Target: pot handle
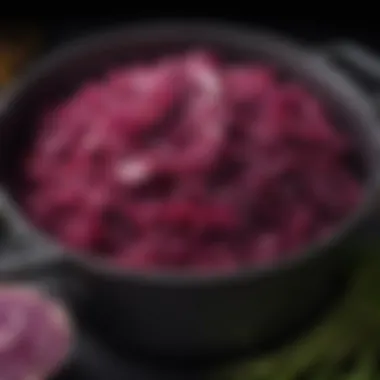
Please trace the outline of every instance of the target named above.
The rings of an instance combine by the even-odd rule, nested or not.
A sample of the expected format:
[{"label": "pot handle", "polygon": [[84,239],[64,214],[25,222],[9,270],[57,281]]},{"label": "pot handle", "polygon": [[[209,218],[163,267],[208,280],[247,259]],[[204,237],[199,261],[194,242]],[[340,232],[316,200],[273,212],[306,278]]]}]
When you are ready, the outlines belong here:
[{"label": "pot handle", "polygon": [[346,41],[345,40],[333,42],[318,49],[319,55],[336,65],[361,85],[361,86],[369,95],[373,96],[376,102],[380,103],[380,56],[378,55],[370,48],[354,42]]},{"label": "pot handle", "polygon": [[20,218],[14,208],[11,199],[0,189],[0,282],[11,282],[24,283],[35,286],[64,302],[69,309],[77,313],[82,305],[85,305],[89,287],[87,285],[87,271],[68,256],[60,248],[38,236],[23,218]]},{"label": "pot handle", "polygon": [[2,260],[11,257],[15,259],[20,256],[24,257],[27,253],[28,258],[40,256],[58,256],[57,248],[40,237],[29,225],[27,221],[18,214],[11,198],[6,192],[1,189],[0,194],[0,266]]},{"label": "pot handle", "polygon": [[[380,104],[380,55],[375,52],[370,48],[354,42],[342,40],[331,43],[317,49],[318,55],[335,66],[361,87],[373,102],[377,110],[377,115],[380,116],[379,106]],[[365,228],[365,234],[368,239],[378,239],[378,233],[380,226],[380,204],[378,204],[375,210],[373,217],[368,223]]]},{"label": "pot handle", "polygon": [[89,301],[89,288],[88,284],[89,278],[82,268],[75,265],[75,263],[64,257],[44,257],[41,255],[35,255],[25,249],[24,255],[13,258],[9,255],[13,252],[11,251],[6,252],[8,256],[0,262],[0,284],[13,285],[18,286],[22,285],[34,288],[47,294],[63,303],[72,316],[81,315]]}]

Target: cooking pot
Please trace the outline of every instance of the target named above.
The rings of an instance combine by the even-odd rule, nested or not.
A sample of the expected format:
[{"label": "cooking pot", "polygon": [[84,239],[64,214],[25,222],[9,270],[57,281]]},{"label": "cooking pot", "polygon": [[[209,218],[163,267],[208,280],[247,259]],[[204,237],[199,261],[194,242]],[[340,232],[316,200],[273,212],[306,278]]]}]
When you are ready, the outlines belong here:
[{"label": "cooking pot", "polygon": [[[8,90],[0,108],[0,154],[1,202],[6,236],[0,268],[0,279],[4,281],[30,281],[45,285],[50,292],[63,299],[73,312],[89,311],[99,330],[106,336],[116,338],[119,346],[162,357],[191,358],[204,357],[261,347],[300,325],[319,310],[350,274],[355,262],[353,252],[362,239],[368,240],[368,227],[376,212],[378,191],[380,184],[380,137],[376,112],[372,99],[326,56],[305,46],[271,34],[218,23],[178,22],[164,22],[135,25],[85,38],[60,49],[46,57]],[[214,274],[207,276],[173,273],[145,273],[112,267],[97,259],[71,251],[32,226],[19,208],[14,198],[11,183],[18,170],[20,158],[29,138],[33,136],[33,120],[47,105],[68,95],[81,83],[120,63],[151,58],[168,53],[182,51],[193,46],[210,47],[229,59],[248,60],[258,59],[275,65],[290,76],[302,81],[318,96],[337,125],[352,135],[361,154],[366,188],[365,196],[357,210],[330,237],[311,244],[287,261],[261,268],[244,268],[232,274]],[[353,57],[343,51],[342,56]]]}]

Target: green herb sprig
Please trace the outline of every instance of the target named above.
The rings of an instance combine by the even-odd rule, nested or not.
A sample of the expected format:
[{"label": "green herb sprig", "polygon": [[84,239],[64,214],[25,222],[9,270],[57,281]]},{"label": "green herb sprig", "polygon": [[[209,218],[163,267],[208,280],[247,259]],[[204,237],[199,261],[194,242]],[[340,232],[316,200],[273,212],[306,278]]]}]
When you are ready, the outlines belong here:
[{"label": "green herb sprig", "polygon": [[318,326],[314,327],[310,333],[296,340],[292,345],[282,348],[279,352],[260,358],[242,363],[227,369],[217,375],[218,379],[235,380],[353,380],[376,380],[380,379],[380,314],[380,258],[370,255],[359,269],[346,295],[340,302]]}]

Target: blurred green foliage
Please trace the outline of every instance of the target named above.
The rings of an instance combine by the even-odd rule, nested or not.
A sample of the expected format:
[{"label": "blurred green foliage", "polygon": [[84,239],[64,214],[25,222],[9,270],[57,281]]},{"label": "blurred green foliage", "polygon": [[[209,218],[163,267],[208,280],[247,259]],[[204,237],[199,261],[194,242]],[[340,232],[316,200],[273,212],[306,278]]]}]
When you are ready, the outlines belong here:
[{"label": "blurred green foliage", "polygon": [[233,380],[373,380],[380,380],[380,257],[374,257],[374,247],[369,255],[365,255],[366,259],[364,264],[360,266],[345,296],[339,303],[326,317],[322,323],[312,329],[309,334],[304,335],[293,343],[268,356],[238,364],[218,374],[218,379]]}]

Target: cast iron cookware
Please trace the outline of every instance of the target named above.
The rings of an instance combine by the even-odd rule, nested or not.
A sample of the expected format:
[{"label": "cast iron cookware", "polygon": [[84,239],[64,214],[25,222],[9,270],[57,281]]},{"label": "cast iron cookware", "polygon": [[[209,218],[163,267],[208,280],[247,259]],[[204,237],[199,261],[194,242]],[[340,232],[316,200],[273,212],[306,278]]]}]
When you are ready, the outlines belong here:
[{"label": "cast iron cookware", "polygon": [[[157,23],[141,23],[101,33],[72,42],[45,57],[7,91],[0,108],[0,160],[1,200],[4,224],[8,237],[3,247],[0,269],[0,281],[35,281],[65,301],[70,309],[77,313],[90,308],[103,333],[118,340],[121,346],[162,357],[174,357],[188,359],[260,347],[296,327],[320,309],[350,272],[353,246],[365,236],[365,231],[376,210],[376,199],[380,184],[380,139],[376,114],[372,100],[327,58],[306,46],[272,34],[218,23],[173,21]],[[209,47],[231,60],[262,60],[276,65],[281,71],[303,82],[320,98],[337,125],[352,135],[361,154],[363,164],[361,170],[365,179],[366,195],[357,210],[327,239],[311,244],[291,260],[263,268],[245,268],[233,274],[202,276],[174,273],[159,273],[149,274],[114,268],[101,261],[70,251],[31,225],[18,207],[14,199],[11,183],[17,173],[19,161],[29,139],[33,137],[33,120],[47,104],[67,96],[81,83],[120,63],[156,57],[168,53],[182,51],[194,46]]]}]

